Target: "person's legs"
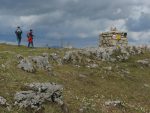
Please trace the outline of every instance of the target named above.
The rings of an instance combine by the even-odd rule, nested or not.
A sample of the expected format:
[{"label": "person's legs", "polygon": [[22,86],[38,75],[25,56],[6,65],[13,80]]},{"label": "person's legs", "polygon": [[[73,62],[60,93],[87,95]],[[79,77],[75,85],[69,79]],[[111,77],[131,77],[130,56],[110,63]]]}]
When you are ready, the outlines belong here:
[{"label": "person's legs", "polygon": [[28,49],[30,46],[30,42],[28,42]]},{"label": "person's legs", "polygon": [[31,42],[32,48],[34,47],[33,42],[34,41]]},{"label": "person's legs", "polygon": [[17,42],[19,47],[19,37],[17,37]]},{"label": "person's legs", "polygon": [[21,37],[19,37],[18,40],[18,46],[20,46],[21,42]]}]

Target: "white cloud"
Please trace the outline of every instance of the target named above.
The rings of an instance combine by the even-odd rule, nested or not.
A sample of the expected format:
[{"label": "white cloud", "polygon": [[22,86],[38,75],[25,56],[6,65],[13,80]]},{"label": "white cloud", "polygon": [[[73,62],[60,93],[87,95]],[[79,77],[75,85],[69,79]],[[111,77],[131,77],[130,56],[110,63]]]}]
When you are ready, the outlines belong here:
[{"label": "white cloud", "polygon": [[35,23],[39,20],[39,16],[37,15],[32,15],[28,16],[20,16],[20,19],[19,17],[20,22],[24,24],[24,25],[28,24],[26,25],[31,25]]},{"label": "white cloud", "polygon": [[128,34],[129,41],[133,42],[131,43],[135,43],[140,44],[138,43],[145,44],[143,43],[148,44],[150,43],[150,37],[149,39],[150,35],[150,32],[129,32],[129,36]]},{"label": "white cloud", "polygon": [[78,36],[80,38],[85,38],[89,37],[87,33],[78,33],[77,37]]}]

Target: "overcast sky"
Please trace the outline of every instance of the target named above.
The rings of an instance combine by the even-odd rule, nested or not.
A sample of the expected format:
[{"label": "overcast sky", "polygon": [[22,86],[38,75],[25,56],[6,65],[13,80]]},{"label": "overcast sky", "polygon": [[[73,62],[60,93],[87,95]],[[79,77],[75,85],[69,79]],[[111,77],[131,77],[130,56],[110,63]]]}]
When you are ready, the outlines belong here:
[{"label": "overcast sky", "polygon": [[36,34],[35,41],[36,45],[44,45],[48,44],[49,46],[60,45],[61,41],[65,44],[71,43],[74,47],[97,46],[98,44],[98,35],[103,31],[108,31],[111,26],[117,27],[119,30],[128,32],[129,43],[144,44],[144,43],[149,44],[150,42],[150,0],[0,0],[0,41],[16,42],[16,40],[14,32],[17,26],[21,26],[23,33],[23,44],[27,43],[26,40],[26,34],[29,29],[33,29],[35,36]]}]

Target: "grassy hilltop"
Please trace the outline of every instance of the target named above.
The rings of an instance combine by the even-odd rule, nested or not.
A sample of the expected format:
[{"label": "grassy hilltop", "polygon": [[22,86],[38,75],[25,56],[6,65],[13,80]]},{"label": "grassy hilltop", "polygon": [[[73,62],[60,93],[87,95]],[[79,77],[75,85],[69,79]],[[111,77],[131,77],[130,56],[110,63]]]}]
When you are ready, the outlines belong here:
[{"label": "grassy hilltop", "polygon": [[[136,63],[137,60],[146,59],[150,59],[150,51],[143,54],[130,57],[127,61],[121,62],[114,62],[116,63],[108,62],[100,62],[100,65],[97,67],[92,69],[85,66],[79,66],[81,67],[75,66],[70,64],[58,65],[54,62],[51,62],[53,73],[53,75],[49,75],[46,71],[38,71],[35,73],[31,73],[25,72],[17,68],[18,62],[16,55],[20,54],[24,56],[33,56],[40,55],[43,53],[47,53],[49,54],[54,53],[58,53],[62,57],[67,49],[57,49],[37,48],[33,49],[22,46],[20,47],[9,45],[1,44],[0,47],[0,95],[8,100],[8,103],[13,104],[14,102],[14,95],[17,91],[21,91],[25,83],[40,82],[42,83],[47,82],[52,82],[62,84],[64,88],[63,93],[63,99],[69,109],[70,113],[108,113],[146,113],[150,112],[150,67],[140,65]],[[44,103],[45,109],[42,113],[63,113],[61,109],[57,104],[53,103]],[[11,110],[12,111],[8,111],[5,107],[0,107],[0,113],[29,113],[29,111],[24,109],[20,109],[14,105]],[[105,106],[105,102],[109,100],[112,101],[118,100],[122,102],[122,106],[111,107]],[[110,71],[103,68],[104,67],[113,67]]]}]

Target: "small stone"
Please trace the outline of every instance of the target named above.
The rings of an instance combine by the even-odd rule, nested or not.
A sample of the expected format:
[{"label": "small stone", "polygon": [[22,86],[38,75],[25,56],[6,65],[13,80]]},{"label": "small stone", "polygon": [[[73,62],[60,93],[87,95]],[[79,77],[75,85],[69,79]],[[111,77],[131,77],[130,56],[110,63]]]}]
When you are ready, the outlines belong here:
[{"label": "small stone", "polygon": [[15,57],[18,57],[16,58],[20,60],[23,59],[25,58],[21,55],[19,54]]},{"label": "small stone", "polygon": [[122,102],[118,100],[114,101],[106,101],[105,104],[107,106],[111,106],[115,107],[118,106],[122,106]]},{"label": "small stone", "polygon": [[47,53],[42,53],[43,58],[44,57],[48,57],[50,55]]},{"label": "small stone", "polygon": [[82,66],[78,65],[76,65],[74,66],[80,68]]},{"label": "small stone", "polygon": [[129,74],[131,73],[127,70],[123,70],[122,68],[121,72],[126,75]]},{"label": "small stone", "polygon": [[150,85],[148,84],[144,84],[144,87],[150,88]]},{"label": "small stone", "polygon": [[82,78],[86,78],[88,76],[81,74],[79,74],[79,77]]},{"label": "small stone", "polygon": [[81,107],[79,110],[80,113],[83,113],[84,111],[83,107],[82,109]]},{"label": "small stone", "polygon": [[104,67],[102,68],[108,71],[112,71],[112,67],[110,66],[108,67]]},{"label": "small stone", "polygon": [[51,55],[50,53],[50,58],[55,61],[56,61],[60,58],[59,57],[56,53],[52,53]]},{"label": "small stone", "polygon": [[2,66],[1,64],[2,68],[6,68],[6,67],[3,63]]},{"label": "small stone", "polygon": [[96,64],[90,64],[90,67],[93,68],[97,68],[99,66]]}]

